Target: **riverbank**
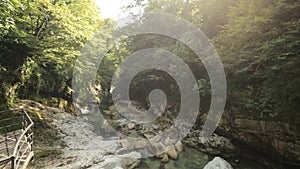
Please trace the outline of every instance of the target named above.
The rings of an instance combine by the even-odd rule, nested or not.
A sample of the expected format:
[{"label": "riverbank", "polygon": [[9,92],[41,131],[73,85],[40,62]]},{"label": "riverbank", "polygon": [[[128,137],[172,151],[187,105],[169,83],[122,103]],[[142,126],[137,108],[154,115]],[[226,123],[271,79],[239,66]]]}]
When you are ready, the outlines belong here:
[{"label": "riverbank", "polygon": [[[32,111],[31,115],[35,116],[35,120],[38,127],[35,130],[35,142],[34,147],[35,153],[34,162],[28,167],[32,169],[39,168],[58,168],[62,169],[67,168],[121,168],[125,169],[129,168],[146,169],[169,169],[173,168],[184,169],[194,169],[202,168],[215,157],[220,156],[230,163],[233,168],[244,169],[249,169],[272,168],[269,166],[265,166],[257,154],[249,149],[242,147],[226,137],[215,134],[205,143],[201,143],[198,136],[199,130],[194,130],[182,141],[183,145],[183,151],[177,151],[176,159],[169,158],[165,161],[159,157],[152,157],[141,159],[142,155],[138,152],[133,151],[123,151],[131,145],[125,144],[117,137],[106,139],[108,138],[99,131],[103,129],[103,124],[108,124],[125,134],[136,137],[151,137],[164,128],[168,127],[165,122],[161,121],[153,125],[146,127],[139,124],[131,123],[119,116],[112,107],[107,111],[103,112],[106,119],[101,121],[98,120],[97,114],[81,115],[78,116],[67,113],[56,108],[38,105],[35,101],[21,105],[25,108]],[[278,165],[278,168],[287,168],[284,166]]]}]

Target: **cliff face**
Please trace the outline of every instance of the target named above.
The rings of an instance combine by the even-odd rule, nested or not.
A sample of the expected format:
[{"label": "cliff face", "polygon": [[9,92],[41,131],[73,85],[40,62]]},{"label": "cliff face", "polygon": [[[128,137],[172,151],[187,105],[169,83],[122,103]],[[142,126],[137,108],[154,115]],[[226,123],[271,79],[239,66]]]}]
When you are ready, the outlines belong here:
[{"label": "cliff face", "polygon": [[258,158],[263,158],[281,163],[291,165],[300,165],[300,138],[299,127],[295,124],[282,121],[278,120],[266,119],[261,119],[249,118],[249,116],[245,116],[242,112],[238,114],[229,113],[224,114],[218,128],[218,132],[220,132],[228,136],[236,143],[241,145],[241,149],[245,148],[251,149],[258,154]]},{"label": "cliff face", "polygon": [[296,75],[299,70],[296,66],[296,62],[291,62],[290,66],[286,66],[280,71],[275,71],[271,73],[267,68],[262,69],[260,74],[257,75],[249,73],[238,73],[234,72],[229,76],[227,77],[228,89],[227,106],[223,115],[222,121],[219,125],[219,130],[244,146],[248,146],[257,153],[264,158],[268,158],[272,161],[294,165],[300,165],[300,134],[299,130],[300,126],[299,101],[299,89],[300,83]]}]

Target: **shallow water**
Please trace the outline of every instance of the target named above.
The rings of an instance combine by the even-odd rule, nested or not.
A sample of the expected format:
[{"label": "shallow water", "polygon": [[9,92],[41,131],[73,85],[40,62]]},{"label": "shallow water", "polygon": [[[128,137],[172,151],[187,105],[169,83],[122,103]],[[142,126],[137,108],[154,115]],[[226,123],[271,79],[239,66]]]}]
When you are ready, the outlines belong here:
[{"label": "shallow water", "polygon": [[[187,147],[184,152],[180,153],[179,156],[178,160],[171,160],[167,163],[161,163],[159,159],[155,158],[147,158],[142,160],[142,164],[136,169],[202,169],[213,157],[207,155],[195,149]],[[264,169],[264,167],[257,162],[252,160],[246,159],[238,159],[238,162],[232,162],[230,161],[235,161],[237,159],[225,159],[230,162],[234,169]]]}]

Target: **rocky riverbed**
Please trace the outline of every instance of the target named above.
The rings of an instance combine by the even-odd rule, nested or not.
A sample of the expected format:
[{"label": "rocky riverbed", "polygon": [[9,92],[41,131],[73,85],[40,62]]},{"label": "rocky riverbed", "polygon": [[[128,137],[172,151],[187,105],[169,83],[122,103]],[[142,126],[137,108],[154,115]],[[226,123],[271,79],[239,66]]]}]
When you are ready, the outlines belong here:
[{"label": "rocky riverbed", "polygon": [[[62,152],[55,157],[47,159],[47,157],[36,160],[30,168],[46,168],[74,169],[78,168],[79,169],[85,168],[96,169],[131,169],[135,168],[140,169],[144,169],[148,167],[150,169],[158,169],[162,167],[165,169],[184,169],[203,168],[209,161],[210,157],[207,155],[193,148],[186,147],[180,151],[179,147],[173,152],[166,153],[167,160],[159,157],[140,159],[141,154],[137,152],[130,152],[126,154],[118,155],[119,150],[124,148],[124,144],[122,144],[120,140],[112,140],[108,141],[104,140],[102,136],[100,136],[94,132],[95,128],[86,118],[79,117],[75,117],[66,113],[59,113],[51,115],[52,125],[55,125],[60,131],[61,139],[65,142],[65,147],[48,147],[48,148]],[[42,147],[38,148],[42,150]]]},{"label": "rocky riverbed", "polygon": [[[105,140],[94,132],[94,128],[92,124],[88,122],[85,118],[80,117],[76,117],[66,113],[51,114],[52,124],[59,129],[61,138],[64,142],[65,146],[47,147],[46,150],[50,149],[62,152],[55,158],[50,159],[44,158],[36,159],[35,163],[29,168],[47,168],[76,169],[89,168],[93,169],[106,168],[128,168],[128,169],[136,167],[140,163],[140,159],[141,155],[136,152],[130,152],[126,154],[121,155],[117,155],[117,151],[119,147],[119,144],[117,140],[113,140],[109,141]],[[36,147],[41,150],[46,147]],[[48,117],[50,116],[48,113]]]},{"label": "rocky riverbed", "polygon": [[[176,146],[163,153],[157,154],[153,157],[141,158],[143,155],[138,150],[146,148],[146,144],[142,142],[129,142],[121,136],[113,137],[109,136],[110,131],[104,126],[108,125],[119,131],[124,135],[134,137],[152,138],[161,131],[169,127],[172,123],[172,119],[168,118],[161,118],[150,124],[144,125],[134,123],[127,120],[120,116],[113,106],[107,111],[103,112],[105,119],[98,117],[97,113],[75,116],[55,108],[44,106],[34,102],[24,102],[21,106],[36,113],[30,115],[38,117],[36,125],[40,121],[46,124],[44,129],[40,123],[39,126],[43,128],[35,130],[37,137],[34,148],[35,150],[35,157],[33,163],[29,168],[45,168],[50,169],[54,168],[67,169],[85,168],[122,169],[131,169],[135,168],[140,169],[198,169],[207,166],[206,168],[211,168],[211,166],[228,166],[222,169],[232,168],[249,169],[253,168],[258,169],[263,168],[258,162],[241,157],[237,157],[236,148],[228,138],[214,134],[210,139],[203,142],[199,136],[199,131],[194,129],[182,142],[173,143]],[[163,138],[164,145],[173,144],[172,138]],[[52,128],[55,132],[48,129]]]}]

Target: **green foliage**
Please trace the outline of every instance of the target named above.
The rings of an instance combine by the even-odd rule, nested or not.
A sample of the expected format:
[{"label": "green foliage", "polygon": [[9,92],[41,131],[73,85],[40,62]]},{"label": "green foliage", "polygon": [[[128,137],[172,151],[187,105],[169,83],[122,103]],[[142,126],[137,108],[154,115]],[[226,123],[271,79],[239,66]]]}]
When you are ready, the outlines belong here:
[{"label": "green foliage", "polygon": [[[257,118],[275,118],[287,121],[300,118],[297,112],[300,99],[299,87],[300,85],[298,77],[300,73],[299,63],[300,45],[300,34],[299,30],[300,26],[300,6],[299,2],[291,0],[239,0],[235,1],[229,0],[204,0],[200,1],[192,0],[151,0],[147,5],[141,5],[144,0],[136,0],[135,5],[144,7],[147,12],[163,12],[182,17],[202,29],[213,42],[224,64],[226,70],[228,85],[228,94],[229,105]],[[158,47],[162,46],[185,59],[193,71],[200,83],[206,78],[192,63],[196,62],[193,58],[194,54],[183,44],[171,41],[167,41],[162,38],[151,35],[147,37],[137,38],[135,39],[139,42],[135,45],[138,49],[149,48],[148,41],[153,42],[151,47]],[[209,83],[197,87],[203,97],[209,93]]]},{"label": "green foliage", "polygon": [[213,38],[221,31],[221,27],[227,23],[227,15],[230,5],[236,1],[230,0],[200,0],[202,1],[194,0],[152,0],[145,4],[145,0],[135,0],[136,3],[134,5],[145,8],[145,12],[161,12],[166,13],[180,17],[185,19],[199,27],[209,38]]},{"label": "green foliage", "polygon": [[[119,64],[125,57],[138,50],[149,48],[163,48],[181,57],[190,67],[199,83],[197,87],[202,97],[209,97],[210,85],[204,68],[193,52],[184,44],[168,37],[157,35],[147,34],[118,40],[113,20],[102,20],[99,16],[98,10],[93,0],[38,0],[34,1],[16,0],[7,1],[1,0],[0,13],[0,53],[1,107],[7,107],[7,103],[12,103],[18,96],[27,98],[39,96],[69,100],[72,92],[71,79],[75,61],[78,56],[87,55],[94,59],[99,59],[99,53],[106,53],[99,68],[96,81],[102,86],[101,97],[108,100],[112,76]],[[229,89],[228,95],[229,105],[258,118],[275,118],[286,120],[299,117],[296,112],[299,108],[299,79],[300,29],[300,4],[293,0],[214,0],[152,0],[147,2],[143,0],[137,0],[127,8],[142,7],[148,12],[163,12],[182,17],[202,29],[214,44],[225,65]],[[96,66],[91,60],[80,64],[88,66],[78,72],[87,72]],[[164,82],[171,92],[176,90],[174,86]],[[72,79],[76,81],[85,81],[91,77],[83,77],[84,79]],[[142,76],[135,78],[141,81]]]},{"label": "green foliage", "polygon": [[[93,0],[59,0],[55,1],[49,0],[40,0],[32,1],[18,0],[8,1],[2,0],[1,3],[0,37],[1,41],[0,46],[1,73],[3,78],[1,80],[4,84],[1,90],[6,94],[9,90],[15,94],[19,92],[21,97],[34,97],[38,96],[55,97],[65,97],[72,74],[74,63],[86,41],[91,37],[96,30],[100,29],[101,23],[103,22],[99,16],[99,10]],[[5,95],[8,99],[15,96]],[[19,87],[15,87],[17,83]]]},{"label": "green foliage", "polygon": [[[241,93],[235,97],[239,97],[234,100],[233,95],[229,96],[235,101],[233,104],[237,105],[245,111],[260,117],[275,117],[282,120],[289,120],[292,118],[299,118],[299,116],[295,116],[297,109],[300,96],[298,89],[300,85],[298,78],[300,71],[299,67],[300,41],[299,23],[300,19],[299,11],[300,7],[299,3],[293,1],[281,0],[270,1],[266,0],[240,0],[237,4],[232,7],[228,15],[228,24],[225,25],[221,34],[216,38],[215,43],[218,47],[226,66],[228,74],[231,75],[229,80],[232,92]],[[246,94],[249,90],[249,86],[251,86],[251,94]]]},{"label": "green foliage", "polygon": [[16,6],[17,8],[20,4],[21,3],[17,0],[1,0],[0,3],[1,4],[0,9],[0,39],[1,39],[11,31],[14,29],[16,25],[14,16],[15,14]]}]

